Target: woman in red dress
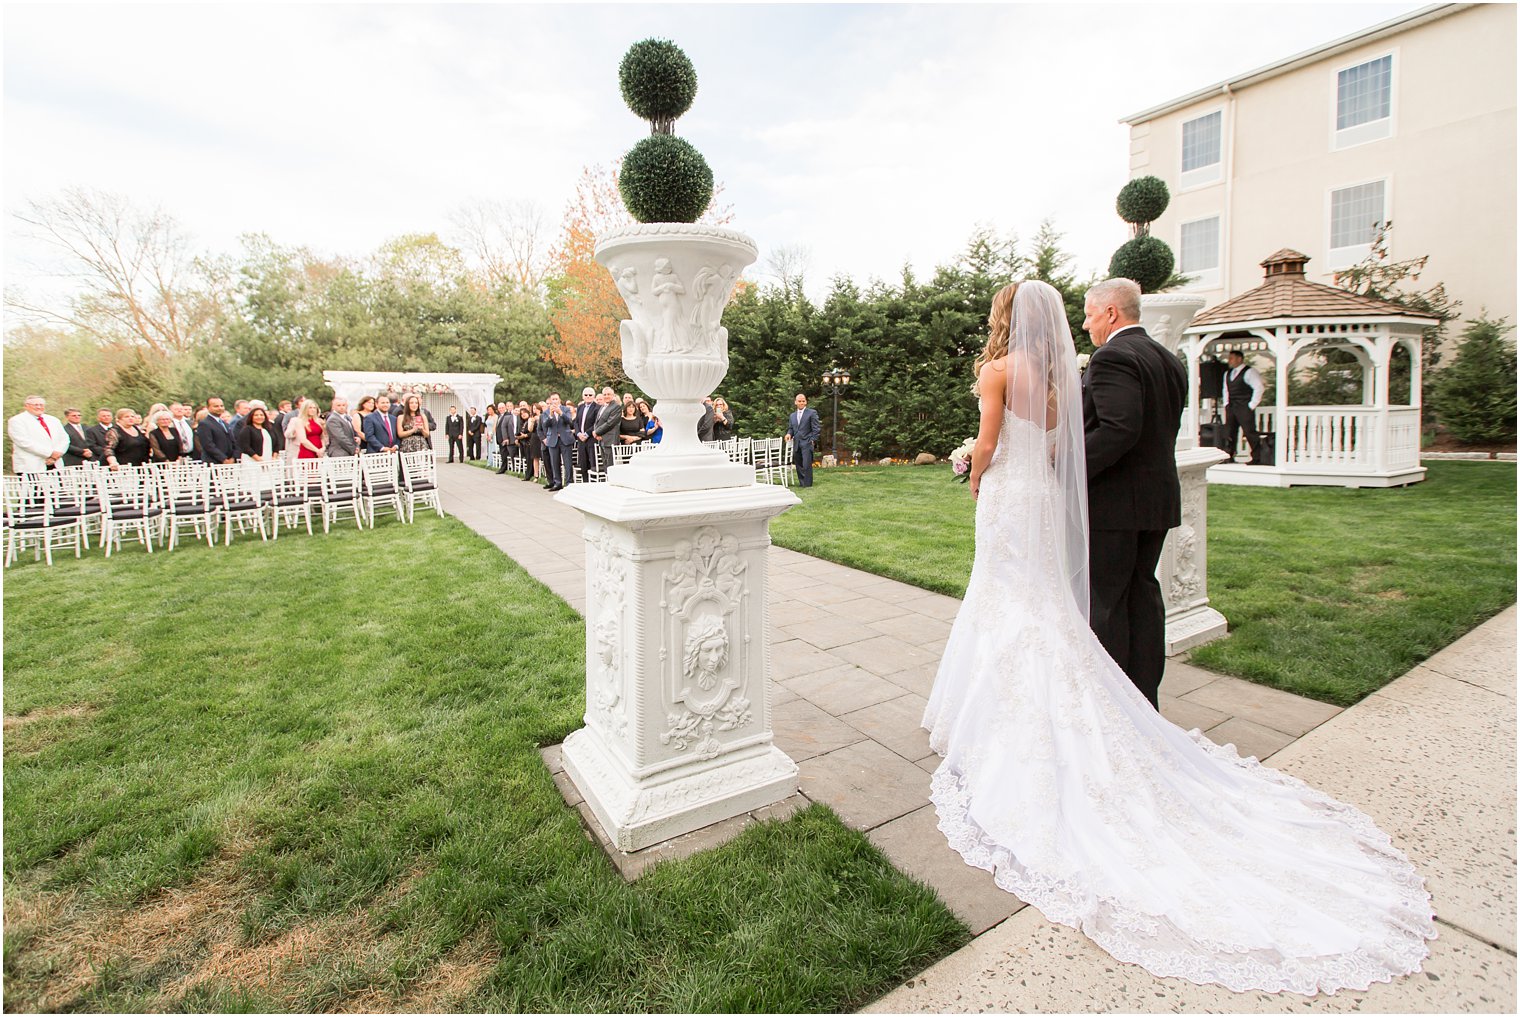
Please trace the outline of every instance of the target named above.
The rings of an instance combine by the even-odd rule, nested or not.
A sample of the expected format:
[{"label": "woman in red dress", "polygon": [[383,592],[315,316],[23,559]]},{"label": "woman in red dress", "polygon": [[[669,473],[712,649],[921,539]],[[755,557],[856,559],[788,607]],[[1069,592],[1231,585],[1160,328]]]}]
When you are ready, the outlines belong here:
[{"label": "woman in red dress", "polygon": [[319,406],[315,400],[308,400],[301,406],[301,429],[299,433],[299,446],[298,459],[317,459],[323,455],[324,428],[319,416]]}]

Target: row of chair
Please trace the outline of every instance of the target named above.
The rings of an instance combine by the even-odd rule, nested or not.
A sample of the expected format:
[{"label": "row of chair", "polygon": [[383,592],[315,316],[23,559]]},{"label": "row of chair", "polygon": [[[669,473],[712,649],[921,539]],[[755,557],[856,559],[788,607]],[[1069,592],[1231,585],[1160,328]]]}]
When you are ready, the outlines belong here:
[{"label": "row of chair", "polygon": [[[778,483],[789,486],[794,475],[791,444],[780,437],[763,439],[739,438],[703,443],[723,452],[731,461],[755,467],[757,482]],[[636,455],[651,451],[659,446],[646,442],[612,445],[613,458],[611,466],[626,464]],[[509,456],[507,469],[522,473],[526,468],[525,458],[520,453]],[[491,469],[499,469],[501,465],[500,447],[496,446],[488,449],[487,464]],[[590,472],[589,477],[596,482],[606,480],[604,471],[599,469]]]},{"label": "row of chair", "polygon": [[419,502],[443,514],[437,483],[437,459],[429,452],[246,462],[208,466],[192,460],[110,470],[91,465],[4,477],[5,566],[9,566],[28,545],[51,565],[53,549],[73,546],[77,558],[90,546],[90,533],[97,533],[107,557],[131,535],[151,554],[155,540],[172,551],[183,528],[214,547],[219,529],[225,545],[232,542],[234,527],[240,533],[257,531],[263,540],[278,539],[280,529],[304,526],[311,535],[314,515],[320,513],[324,533],[346,513],[359,528],[373,527],[378,512],[390,511],[403,522],[411,522]]}]

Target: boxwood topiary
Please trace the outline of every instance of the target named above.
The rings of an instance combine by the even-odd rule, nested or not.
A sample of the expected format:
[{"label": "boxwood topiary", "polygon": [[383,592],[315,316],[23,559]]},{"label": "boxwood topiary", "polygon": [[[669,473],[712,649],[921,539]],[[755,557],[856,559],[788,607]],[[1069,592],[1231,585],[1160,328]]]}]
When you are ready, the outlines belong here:
[{"label": "boxwood topiary", "polygon": [[713,194],[713,174],[704,157],[689,143],[673,134],[655,134],[638,142],[625,158],[619,178],[619,189],[628,212],[639,222],[695,222],[707,208]]},{"label": "boxwood topiary", "polygon": [[651,38],[635,43],[623,57],[619,70],[619,79],[622,95],[629,108],[638,116],[651,122],[653,133],[670,133],[673,121],[688,110],[694,101],[697,89],[697,75],[691,62],[684,52],[671,41]]},{"label": "boxwood topiary", "polygon": [[1109,268],[1109,276],[1127,278],[1136,282],[1144,293],[1154,293],[1171,278],[1175,262],[1173,253],[1167,244],[1159,238],[1147,235],[1134,238],[1117,249],[1112,258]]},{"label": "boxwood topiary", "polygon": [[1136,236],[1146,236],[1149,232],[1149,225],[1162,215],[1169,204],[1169,192],[1165,182],[1154,176],[1143,176],[1129,181],[1119,192],[1116,203],[1116,208],[1121,219],[1137,228],[1135,232]]}]

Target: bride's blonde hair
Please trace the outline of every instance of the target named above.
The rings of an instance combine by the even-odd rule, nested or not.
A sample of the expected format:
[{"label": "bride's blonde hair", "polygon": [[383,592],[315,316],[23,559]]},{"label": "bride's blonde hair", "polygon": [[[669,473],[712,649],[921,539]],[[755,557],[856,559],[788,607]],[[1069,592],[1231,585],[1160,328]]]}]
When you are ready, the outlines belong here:
[{"label": "bride's blonde hair", "polygon": [[979,378],[981,370],[987,363],[1006,357],[1008,352],[1012,321],[1012,308],[1015,295],[1020,285],[1016,282],[1007,285],[998,291],[993,298],[988,319],[988,340],[983,350],[974,360],[974,379],[971,393],[977,394],[977,384],[975,379]]}]

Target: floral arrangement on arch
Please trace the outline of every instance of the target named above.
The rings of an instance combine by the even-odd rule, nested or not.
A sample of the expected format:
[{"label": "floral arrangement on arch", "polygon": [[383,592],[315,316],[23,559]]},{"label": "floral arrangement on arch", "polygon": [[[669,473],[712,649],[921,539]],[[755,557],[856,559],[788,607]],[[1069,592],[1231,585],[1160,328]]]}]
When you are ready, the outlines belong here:
[{"label": "floral arrangement on arch", "polygon": [[385,384],[385,389],[388,394],[395,394],[404,392],[422,394],[446,394],[454,390],[449,385],[442,383],[423,384],[390,382]]}]

